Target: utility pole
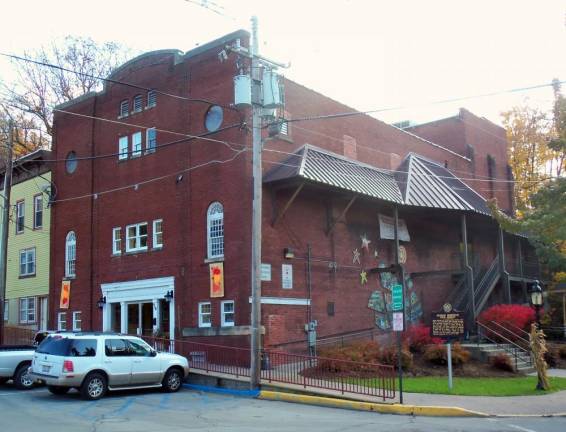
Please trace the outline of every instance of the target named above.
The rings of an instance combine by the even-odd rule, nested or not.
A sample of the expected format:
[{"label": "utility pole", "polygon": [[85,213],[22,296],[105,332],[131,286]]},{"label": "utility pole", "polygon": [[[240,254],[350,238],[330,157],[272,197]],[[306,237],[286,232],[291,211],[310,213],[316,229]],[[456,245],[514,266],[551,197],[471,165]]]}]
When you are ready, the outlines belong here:
[{"label": "utility pole", "polygon": [[251,364],[250,389],[257,389],[260,383],[261,367],[261,252],[262,226],[262,143],[261,116],[262,112],[261,97],[261,81],[259,55],[258,28],[257,17],[252,16],[252,41],[251,58],[252,68],[250,72],[252,87],[252,133],[253,147],[252,151],[253,157],[253,195],[252,238],[251,287],[252,294],[251,326]]},{"label": "utility pole", "polygon": [[12,169],[13,125],[10,119],[8,131],[8,137],[7,156],[4,177],[3,202],[2,216],[0,233],[1,237],[0,252],[0,345],[4,344],[4,307],[6,288],[7,258],[10,208],[10,201],[12,177]]}]

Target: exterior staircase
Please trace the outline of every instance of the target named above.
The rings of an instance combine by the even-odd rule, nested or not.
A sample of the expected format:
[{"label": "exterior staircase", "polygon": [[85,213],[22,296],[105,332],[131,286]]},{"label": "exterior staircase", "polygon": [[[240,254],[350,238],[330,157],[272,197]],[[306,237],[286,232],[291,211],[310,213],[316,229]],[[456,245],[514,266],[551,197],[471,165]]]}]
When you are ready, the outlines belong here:
[{"label": "exterior staircase", "polygon": [[516,348],[514,345],[510,344],[482,343],[472,343],[468,344],[462,344],[462,346],[469,351],[475,359],[489,363],[493,357],[499,354],[507,354],[511,360],[513,366],[517,372],[527,374],[535,371],[531,358],[530,353],[524,351]]}]

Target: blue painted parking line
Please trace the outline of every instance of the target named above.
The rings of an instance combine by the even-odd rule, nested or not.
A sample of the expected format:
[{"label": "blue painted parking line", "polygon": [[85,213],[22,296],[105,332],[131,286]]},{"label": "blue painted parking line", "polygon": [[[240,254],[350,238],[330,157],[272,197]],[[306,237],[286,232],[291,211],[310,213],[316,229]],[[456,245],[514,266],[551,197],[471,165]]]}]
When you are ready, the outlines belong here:
[{"label": "blue painted parking line", "polygon": [[195,390],[214,393],[234,395],[235,396],[257,398],[261,392],[258,390],[239,390],[220,388],[219,387],[205,386],[193,384],[183,384],[184,387]]}]

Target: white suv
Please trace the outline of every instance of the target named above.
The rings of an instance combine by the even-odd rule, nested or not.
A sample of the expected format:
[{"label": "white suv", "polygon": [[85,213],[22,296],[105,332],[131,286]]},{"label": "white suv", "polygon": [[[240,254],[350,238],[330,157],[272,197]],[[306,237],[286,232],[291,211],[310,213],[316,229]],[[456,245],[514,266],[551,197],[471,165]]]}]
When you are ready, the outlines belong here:
[{"label": "white suv", "polygon": [[101,398],[109,390],[122,390],[136,388],[149,388],[160,387],[169,392],[174,392],[180,389],[183,379],[188,375],[189,369],[188,361],[185,357],[175,354],[157,352],[144,341],[137,337],[116,334],[100,333],[78,333],[70,334],[51,335],[42,342],[35,352],[29,372],[32,379],[45,382],[52,394],[64,394],[72,388],[77,388],[84,399],[93,400]]}]

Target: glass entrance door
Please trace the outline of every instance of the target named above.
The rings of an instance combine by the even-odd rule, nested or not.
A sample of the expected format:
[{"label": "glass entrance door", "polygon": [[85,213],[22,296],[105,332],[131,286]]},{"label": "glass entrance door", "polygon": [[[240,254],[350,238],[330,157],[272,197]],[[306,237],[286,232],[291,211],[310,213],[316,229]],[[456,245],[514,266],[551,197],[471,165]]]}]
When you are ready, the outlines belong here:
[{"label": "glass entrance door", "polygon": [[128,311],[127,310],[128,321],[127,326],[128,334],[147,335],[153,335],[153,304],[150,302],[140,302],[138,303],[130,303],[127,305]]}]

